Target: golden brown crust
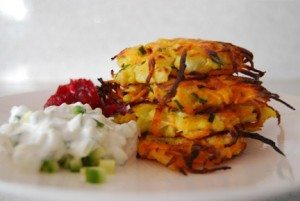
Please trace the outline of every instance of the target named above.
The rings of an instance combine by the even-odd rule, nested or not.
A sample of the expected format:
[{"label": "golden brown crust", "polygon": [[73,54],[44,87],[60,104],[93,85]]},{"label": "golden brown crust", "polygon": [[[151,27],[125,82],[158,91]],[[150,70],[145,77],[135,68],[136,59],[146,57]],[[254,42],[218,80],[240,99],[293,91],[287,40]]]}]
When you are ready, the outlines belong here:
[{"label": "golden brown crust", "polygon": [[[246,147],[245,138],[259,140],[269,145],[278,153],[283,154],[273,141],[253,132],[260,130],[266,120],[272,117],[277,117],[280,123],[280,114],[268,104],[269,99],[274,99],[293,109],[289,104],[281,100],[278,95],[270,92],[262,86],[262,82],[258,80],[265,73],[254,68],[252,52],[229,43],[191,39],[175,38],[177,39],[161,39],[154,42],[125,49],[115,56],[121,69],[114,77],[113,86],[119,86],[118,90],[113,87],[112,94],[123,103],[128,105],[132,108],[125,114],[115,114],[115,121],[121,123],[131,120],[136,120],[143,134],[138,144],[138,157],[147,159],[154,160],[172,169],[177,170],[185,174],[189,172],[196,173],[205,173],[221,169],[225,169],[229,167],[218,167],[223,161],[228,160],[241,153]],[[233,74],[241,73],[249,77],[241,77]]]},{"label": "golden brown crust", "polygon": [[130,84],[146,83],[149,72],[149,63],[153,58],[155,61],[155,66],[150,83],[162,83],[167,82],[172,74],[173,69],[179,69],[181,55],[185,50],[187,54],[186,61],[187,66],[184,73],[188,75],[216,75],[231,74],[239,72],[256,79],[264,75],[264,73],[254,68],[252,60],[253,56],[251,52],[243,48],[228,43],[213,41],[208,41],[197,39],[188,39],[179,38],[175,39],[161,39],[154,42],[125,49],[113,58],[116,58],[121,70],[114,77],[117,83],[121,84],[121,86],[126,86]]},{"label": "golden brown crust", "polygon": [[[263,103],[248,102],[244,104],[230,105],[220,110],[214,110],[192,115],[178,111],[174,111],[168,107],[164,107],[161,111],[157,105],[149,103],[142,103],[137,105],[132,108],[132,114],[137,123],[140,128],[142,133],[147,132],[153,134],[151,135],[170,137],[181,136],[190,139],[196,139],[208,136],[212,133],[217,132],[231,130],[235,130],[236,128],[240,128],[246,131],[255,131],[259,130],[267,119],[272,117],[276,117],[276,112],[270,107]],[[122,116],[116,116],[117,122],[121,122]],[[157,133],[153,133],[153,127],[156,129]]]},{"label": "golden brown crust", "polygon": [[[265,103],[270,100],[269,92],[264,89],[259,83],[251,83],[248,78],[239,77],[230,75],[224,75],[220,76],[211,76],[205,79],[188,79],[181,81],[173,98],[165,103],[171,108],[177,110],[181,109],[188,114],[194,114],[210,108],[222,108],[227,105],[232,104],[240,104],[252,101],[256,101]],[[126,87],[123,87],[123,99],[127,104],[134,105],[143,102],[160,102],[163,100],[174,84],[174,78],[165,83],[161,84],[152,84],[148,85],[142,84],[130,85]]]},{"label": "golden brown crust", "polygon": [[190,140],[183,138],[161,138],[150,136],[145,137],[140,139],[138,146],[138,153],[140,157],[156,161],[174,170],[178,170],[184,173],[188,172],[197,173],[205,173],[216,169],[223,161],[228,160],[237,155],[241,153],[246,147],[246,141],[242,138],[235,139],[229,134],[223,134],[199,140]]}]

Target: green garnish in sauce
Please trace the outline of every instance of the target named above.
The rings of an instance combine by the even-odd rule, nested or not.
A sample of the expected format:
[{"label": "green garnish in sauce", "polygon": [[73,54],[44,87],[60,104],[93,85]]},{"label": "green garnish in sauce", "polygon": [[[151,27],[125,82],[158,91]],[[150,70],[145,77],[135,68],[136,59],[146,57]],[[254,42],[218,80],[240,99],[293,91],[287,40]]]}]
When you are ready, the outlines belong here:
[{"label": "green garnish in sauce", "polygon": [[104,123],[101,122],[96,119],[94,119],[96,122],[97,123],[97,127],[101,128],[104,127]]},{"label": "green garnish in sauce", "polygon": [[87,110],[83,107],[78,105],[73,108],[73,112],[76,114],[84,114],[86,111]]}]

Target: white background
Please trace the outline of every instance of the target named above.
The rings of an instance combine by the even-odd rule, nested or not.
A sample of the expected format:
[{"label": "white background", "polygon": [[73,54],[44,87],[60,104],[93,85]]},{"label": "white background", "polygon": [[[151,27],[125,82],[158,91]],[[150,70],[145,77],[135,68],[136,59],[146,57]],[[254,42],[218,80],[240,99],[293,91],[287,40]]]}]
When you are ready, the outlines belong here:
[{"label": "white background", "polygon": [[268,71],[263,80],[268,81],[292,81],[300,84],[300,1],[255,1],[251,0],[235,1],[209,1],[182,0],[170,1],[165,0],[159,1],[142,0],[116,1],[44,1],[0,0],[0,82],[12,84],[34,82],[68,82],[68,78],[83,77],[95,79],[99,77],[109,78],[110,69],[116,69],[116,64],[109,59],[124,48],[130,46],[155,40],[164,37],[187,37],[226,41],[245,47],[253,52],[255,56],[255,64],[257,68]]},{"label": "white background", "polygon": [[[98,77],[110,78],[110,72],[112,68],[116,69],[116,63],[109,59],[125,47],[148,42],[161,38],[186,37],[225,41],[242,46],[252,51],[255,56],[254,62],[257,68],[268,71],[263,79],[266,85],[273,91],[300,96],[300,34],[300,1],[270,1],[245,0],[239,1],[225,1],[167,0],[155,1],[151,0],[105,1],[83,0],[67,1],[54,1],[0,0],[0,95],[4,95],[42,89],[54,89],[58,83],[66,83],[71,78],[86,77],[94,80]],[[285,199],[300,199],[299,195],[293,194]]]}]

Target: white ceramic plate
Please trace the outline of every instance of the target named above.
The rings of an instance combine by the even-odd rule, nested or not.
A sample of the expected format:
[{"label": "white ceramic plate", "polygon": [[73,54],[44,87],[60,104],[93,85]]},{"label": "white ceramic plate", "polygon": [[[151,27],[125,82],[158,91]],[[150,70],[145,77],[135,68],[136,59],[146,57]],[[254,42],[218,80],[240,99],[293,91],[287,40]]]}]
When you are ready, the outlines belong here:
[{"label": "white ceramic plate", "polygon": [[[300,162],[299,158],[300,152],[299,146],[300,142],[300,131],[299,127],[300,117],[299,111],[300,107],[300,98],[296,97],[285,97],[283,98],[299,110],[293,111],[278,103],[272,103],[281,113],[282,121],[280,126],[276,125],[276,120],[270,120],[261,132],[267,137],[273,139],[284,152],[286,157],[281,156],[269,147],[259,142],[249,141],[247,149],[242,155],[226,163],[233,169],[202,175],[193,175],[185,176],[179,173],[171,171],[153,162],[135,159],[131,159],[125,166],[118,169],[115,175],[109,176],[106,183],[99,185],[93,185],[85,183],[79,174],[73,174],[66,172],[61,172],[53,175],[41,174],[34,175],[17,173],[0,168],[0,192],[8,195],[24,199],[39,200],[70,200],[74,201],[81,200],[124,200],[128,201],[141,200],[235,200],[251,200],[265,198],[300,189]],[[7,120],[11,106],[24,104],[29,106],[34,109],[41,109],[50,92],[42,91],[3,97],[0,98],[0,122],[3,123]]]}]

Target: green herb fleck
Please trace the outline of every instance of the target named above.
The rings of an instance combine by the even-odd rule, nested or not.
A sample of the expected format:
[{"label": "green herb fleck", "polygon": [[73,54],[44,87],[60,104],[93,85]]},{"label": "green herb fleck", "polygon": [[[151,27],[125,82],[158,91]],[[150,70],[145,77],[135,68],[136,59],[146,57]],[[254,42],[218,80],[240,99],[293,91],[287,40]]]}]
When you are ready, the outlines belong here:
[{"label": "green herb fleck", "polygon": [[208,54],[209,54],[211,60],[220,66],[224,65],[223,64],[222,60],[220,58],[216,52],[211,50]]},{"label": "green herb fleck", "polygon": [[180,110],[182,111],[184,108],[179,101],[175,99],[174,101],[177,105]]},{"label": "green herb fleck", "polygon": [[146,61],[145,60],[141,62],[141,65],[143,65]]},{"label": "green herb fleck", "polygon": [[117,74],[115,75],[118,76],[118,74],[130,66],[130,64],[126,64],[125,66],[124,62],[121,66],[121,68]]},{"label": "green herb fleck", "polygon": [[130,64],[126,64],[125,66],[124,62],[121,67],[123,69],[121,70],[125,70],[129,65],[130,67]]},{"label": "green herb fleck", "polygon": [[199,103],[203,104],[207,102],[208,101],[204,99],[199,97],[196,93],[193,93],[191,94]]},{"label": "green herb fleck", "polygon": [[153,93],[154,93],[154,92],[151,86],[148,86],[149,91]]},{"label": "green herb fleck", "polygon": [[96,122],[97,123],[97,127],[101,128],[104,127],[104,123],[101,122],[96,119],[94,119]]},{"label": "green herb fleck", "polygon": [[82,114],[86,112],[86,109],[83,107],[78,105],[73,108],[73,113],[78,114]]},{"label": "green herb fleck", "polygon": [[145,55],[147,53],[143,45],[138,48],[138,49],[141,54],[141,55]]},{"label": "green herb fleck", "polygon": [[215,118],[215,114],[214,113],[210,113],[209,116],[208,120],[211,124],[213,122]]}]

